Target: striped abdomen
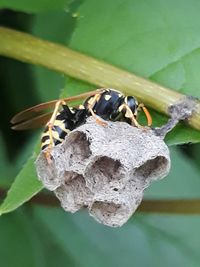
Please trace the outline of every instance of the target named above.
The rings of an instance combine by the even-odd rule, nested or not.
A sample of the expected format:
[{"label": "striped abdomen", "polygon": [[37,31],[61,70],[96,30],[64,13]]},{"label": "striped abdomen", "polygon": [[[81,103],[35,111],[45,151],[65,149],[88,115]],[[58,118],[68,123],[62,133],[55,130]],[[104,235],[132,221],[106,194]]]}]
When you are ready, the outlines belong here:
[{"label": "striped abdomen", "polygon": [[51,133],[52,133],[53,143],[51,143],[50,132],[50,131],[47,125],[41,137],[41,149],[43,150],[48,147],[50,146],[54,146],[63,142],[66,136],[70,131],[74,129],[74,122],[72,118],[73,117],[66,116],[65,110],[61,110],[63,111],[59,112],[55,120]]}]

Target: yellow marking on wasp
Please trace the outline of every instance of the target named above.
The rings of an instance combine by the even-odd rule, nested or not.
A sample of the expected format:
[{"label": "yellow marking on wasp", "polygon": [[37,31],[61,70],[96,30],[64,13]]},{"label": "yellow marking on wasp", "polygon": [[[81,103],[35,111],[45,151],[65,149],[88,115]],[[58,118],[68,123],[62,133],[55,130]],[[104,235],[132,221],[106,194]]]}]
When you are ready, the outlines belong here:
[{"label": "yellow marking on wasp", "polygon": [[112,91],[116,92],[117,94],[118,92],[118,96],[121,97],[124,95],[119,91],[115,89],[111,88],[104,90],[110,93]]},{"label": "yellow marking on wasp", "polygon": [[132,118],[133,116],[133,114],[131,110],[127,104],[125,103],[126,104],[122,104],[119,108],[119,112],[120,112],[124,109],[126,111],[125,116],[127,118]]},{"label": "yellow marking on wasp", "polygon": [[[57,127],[62,128],[60,129],[67,133],[71,132],[70,131],[69,129],[65,128],[65,124],[61,121],[59,120],[55,120],[54,125],[55,126],[59,126]],[[53,130],[55,131],[54,128]]]},{"label": "yellow marking on wasp", "polygon": [[50,138],[46,140],[44,140],[46,141],[41,143],[41,147],[45,146],[46,145],[50,145]]},{"label": "yellow marking on wasp", "polygon": [[55,119],[54,124],[53,126],[57,126],[64,125],[63,123],[64,122],[60,120],[56,120]]},{"label": "yellow marking on wasp", "polygon": [[88,104],[91,105],[93,104],[93,101],[94,97],[92,97],[88,100]]},{"label": "yellow marking on wasp", "polygon": [[[52,130],[52,137],[57,140],[61,142],[63,142],[63,139],[60,138],[58,132],[53,129]],[[42,139],[44,136],[48,136],[49,138],[43,142],[42,141],[41,146],[48,145],[50,145],[51,142],[50,137],[48,132],[43,135],[42,133]]]},{"label": "yellow marking on wasp", "polygon": [[75,111],[72,107],[69,107],[69,108],[72,114],[73,113],[74,115]]},{"label": "yellow marking on wasp", "polygon": [[63,142],[63,139],[60,138],[58,132],[53,130],[52,133],[52,137],[57,140],[61,142]]},{"label": "yellow marking on wasp", "polygon": [[82,105],[79,105],[79,109],[84,109],[86,108]]},{"label": "yellow marking on wasp", "polygon": [[99,100],[101,96],[101,94],[97,94],[95,95],[88,100],[88,106],[89,108],[93,108],[93,107]]},{"label": "yellow marking on wasp", "polygon": [[105,95],[104,97],[107,102],[111,97],[111,95]]},{"label": "yellow marking on wasp", "polygon": [[42,132],[41,138],[46,137],[44,136],[49,136],[49,132],[48,131],[43,133]]},{"label": "yellow marking on wasp", "polygon": [[121,95],[120,91],[112,88],[107,88],[109,89],[104,90],[109,92],[112,91],[116,92]]}]

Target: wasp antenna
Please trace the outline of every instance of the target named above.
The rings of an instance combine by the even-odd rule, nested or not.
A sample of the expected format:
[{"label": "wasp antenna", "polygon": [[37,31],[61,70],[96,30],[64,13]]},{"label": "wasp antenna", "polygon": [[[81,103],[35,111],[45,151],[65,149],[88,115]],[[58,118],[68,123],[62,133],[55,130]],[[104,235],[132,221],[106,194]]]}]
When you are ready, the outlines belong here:
[{"label": "wasp antenna", "polygon": [[143,110],[145,114],[147,119],[147,123],[149,127],[152,125],[152,118],[147,108],[143,105],[141,105],[141,107]]}]

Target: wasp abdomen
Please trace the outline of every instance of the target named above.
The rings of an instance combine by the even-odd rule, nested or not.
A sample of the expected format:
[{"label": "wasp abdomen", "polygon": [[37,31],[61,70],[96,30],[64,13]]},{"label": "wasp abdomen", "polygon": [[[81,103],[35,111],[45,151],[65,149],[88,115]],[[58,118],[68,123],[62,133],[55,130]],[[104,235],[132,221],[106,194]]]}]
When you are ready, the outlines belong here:
[{"label": "wasp abdomen", "polygon": [[[59,144],[64,141],[65,137],[67,134],[67,132],[62,130],[61,129],[57,127],[53,127],[51,131],[51,133],[53,141],[53,145],[55,145]],[[42,133],[41,144],[41,149],[43,150],[47,147],[52,143],[51,140],[50,134],[48,129],[47,127],[47,131],[44,131],[43,135]]]},{"label": "wasp abdomen", "polygon": [[72,119],[72,114],[70,115],[70,119],[67,115],[65,110],[62,110],[62,111],[57,114],[59,115],[57,115],[52,128],[51,129],[47,126],[46,126],[41,138],[41,149],[43,150],[51,145],[57,145],[63,142],[66,136],[70,131],[74,129],[74,123]]},{"label": "wasp abdomen", "polygon": [[41,149],[43,150],[48,147],[57,145],[63,142],[68,133],[85,122],[86,114],[86,110],[83,108],[78,108],[80,109],[74,108],[70,108],[66,105],[64,105],[63,108],[57,115],[52,128],[51,128],[47,125],[42,135],[41,140]]}]

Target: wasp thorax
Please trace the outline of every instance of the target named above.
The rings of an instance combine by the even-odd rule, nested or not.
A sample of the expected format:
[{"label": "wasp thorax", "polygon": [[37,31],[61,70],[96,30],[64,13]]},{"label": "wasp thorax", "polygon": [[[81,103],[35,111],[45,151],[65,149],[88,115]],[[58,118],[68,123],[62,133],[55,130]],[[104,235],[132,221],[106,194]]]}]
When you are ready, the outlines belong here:
[{"label": "wasp thorax", "polygon": [[124,96],[120,92],[113,89],[106,89],[106,90],[87,99],[84,104],[85,108],[93,111],[95,114],[106,120],[115,120],[115,119],[119,113],[119,108],[123,102],[124,100]]}]

